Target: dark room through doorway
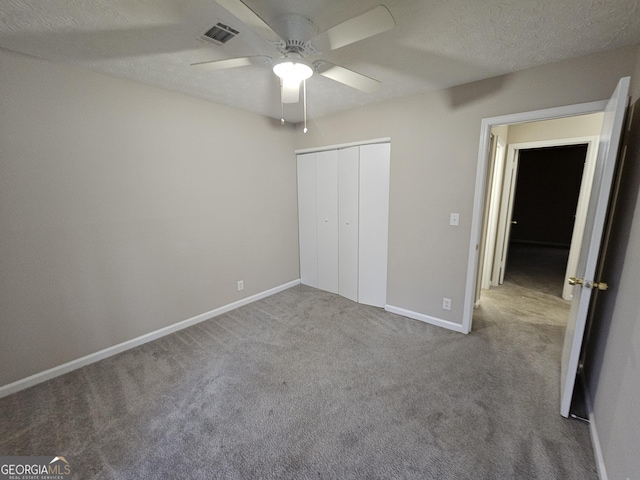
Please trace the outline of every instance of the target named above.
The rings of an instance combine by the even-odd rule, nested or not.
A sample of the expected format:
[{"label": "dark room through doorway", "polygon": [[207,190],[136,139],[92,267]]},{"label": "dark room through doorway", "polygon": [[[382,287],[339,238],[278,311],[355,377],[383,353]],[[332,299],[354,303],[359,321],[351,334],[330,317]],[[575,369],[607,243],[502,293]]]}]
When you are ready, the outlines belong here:
[{"label": "dark room through doorway", "polygon": [[509,241],[505,272],[505,281],[513,281],[533,289],[552,295],[561,297],[571,242],[587,150],[587,144],[572,145],[520,150]]}]

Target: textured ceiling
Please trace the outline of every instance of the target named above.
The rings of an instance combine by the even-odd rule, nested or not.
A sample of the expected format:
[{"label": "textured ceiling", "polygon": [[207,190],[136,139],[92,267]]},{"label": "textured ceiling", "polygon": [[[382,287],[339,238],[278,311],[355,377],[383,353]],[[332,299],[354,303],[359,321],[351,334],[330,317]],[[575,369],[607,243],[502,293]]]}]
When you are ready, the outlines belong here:
[{"label": "textured ceiling", "polygon": [[[244,0],[247,4],[277,31],[283,15],[294,12],[312,20],[318,34],[383,2],[397,22],[394,29],[317,57],[351,69],[382,81],[382,87],[374,94],[366,94],[316,74],[307,81],[309,116],[320,116],[393,97],[453,86],[568,58],[640,43],[640,0]],[[229,105],[275,118],[280,117],[279,84],[268,65],[243,67],[224,71],[203,72],[190,67],[191,63],[254,55],[275,56],[272,47],[213,0],[0,0],[0,47],[57,62],[67,63]],[[199,35],[219,21],[234,27],[241,33],[224,46],[218,47],[198,40]],[[301,117],[301,104],[286,106],[285,118],[297,122]]]}]

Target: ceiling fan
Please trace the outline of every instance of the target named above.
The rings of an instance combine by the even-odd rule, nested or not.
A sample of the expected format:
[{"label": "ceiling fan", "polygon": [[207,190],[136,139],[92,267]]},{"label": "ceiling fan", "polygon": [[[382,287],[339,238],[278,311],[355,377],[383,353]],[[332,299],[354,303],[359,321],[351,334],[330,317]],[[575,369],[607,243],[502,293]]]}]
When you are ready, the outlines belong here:
[{"label": "ceiling fan", "polygon": [[[272,65],[274,73],[281,79],[281,104],[299,102],[301,84],[303,88],[305,126],[303,130],[306,134],[306,79],[317,73],[333,80],[367,93],[373,93],[380,85],[380,81],[349,69],[321,60],[310,63],[305,58],[309,56],[316,56],[328,51],[334,50],[392,29],[396,25],[393,17],[385,6],[379,5],[364,13],[343,22],[317,35],[312,21],[294,13],[284,16],[276,27],[283,33],[282,37],[241,0],[215,0],[223,7],[247,26],[251,28],[277,50],[279,57],[275,59],[268,56],[259,55],[196,63],[191,65],[196,68],[209,71],[221,70],[251,65]],[[284,114],[280,120],[284,125]]]}]

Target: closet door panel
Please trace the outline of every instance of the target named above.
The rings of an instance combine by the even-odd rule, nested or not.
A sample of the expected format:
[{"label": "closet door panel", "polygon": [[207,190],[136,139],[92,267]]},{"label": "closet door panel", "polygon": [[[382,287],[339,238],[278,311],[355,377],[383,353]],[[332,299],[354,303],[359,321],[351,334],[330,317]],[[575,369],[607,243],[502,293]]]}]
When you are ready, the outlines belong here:
[{"label": "closet door panel", "polygon": [[359,229],[359,290],[358,294],[359,302],[383,308],[386,305],[389,198],[390,143],[378,144],[364,145],[360,147],[360,183],[359,198],[360,202]]},{"label": "closet door panel", "polygon": [[298,204],[299,231],[300,275],[301,283],[317,288],[318,284],[317,222],[316,215],[317,208],[316,201],[316,153],[310,153],[297,155]]},{"label": "closet door panel", "polygon": [[338,225],[338,150],[316,152],[316,190],[317,216],[318,288],[334,293],[338,293],[339,287],[339,273],[338,264],[339,258]]},{"label": "closet door panel", "polygon": [[359,189],[359,147],[356,146],[338,150],[338,194],[339,216],[339,294],[353,301],[358,301],[358,257]]}]

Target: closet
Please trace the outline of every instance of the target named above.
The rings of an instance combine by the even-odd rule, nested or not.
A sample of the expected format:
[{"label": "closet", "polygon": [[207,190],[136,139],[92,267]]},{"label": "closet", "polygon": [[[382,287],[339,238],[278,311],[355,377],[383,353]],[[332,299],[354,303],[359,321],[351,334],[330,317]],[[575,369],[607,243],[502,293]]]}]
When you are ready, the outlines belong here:
[{"label": "closet", "polygon": [[384,142],[301,153],[297,156],[299,234],[301,283],[338,294],[357,302],[384,308],[386,301],[389,191],[390,143]]}]

